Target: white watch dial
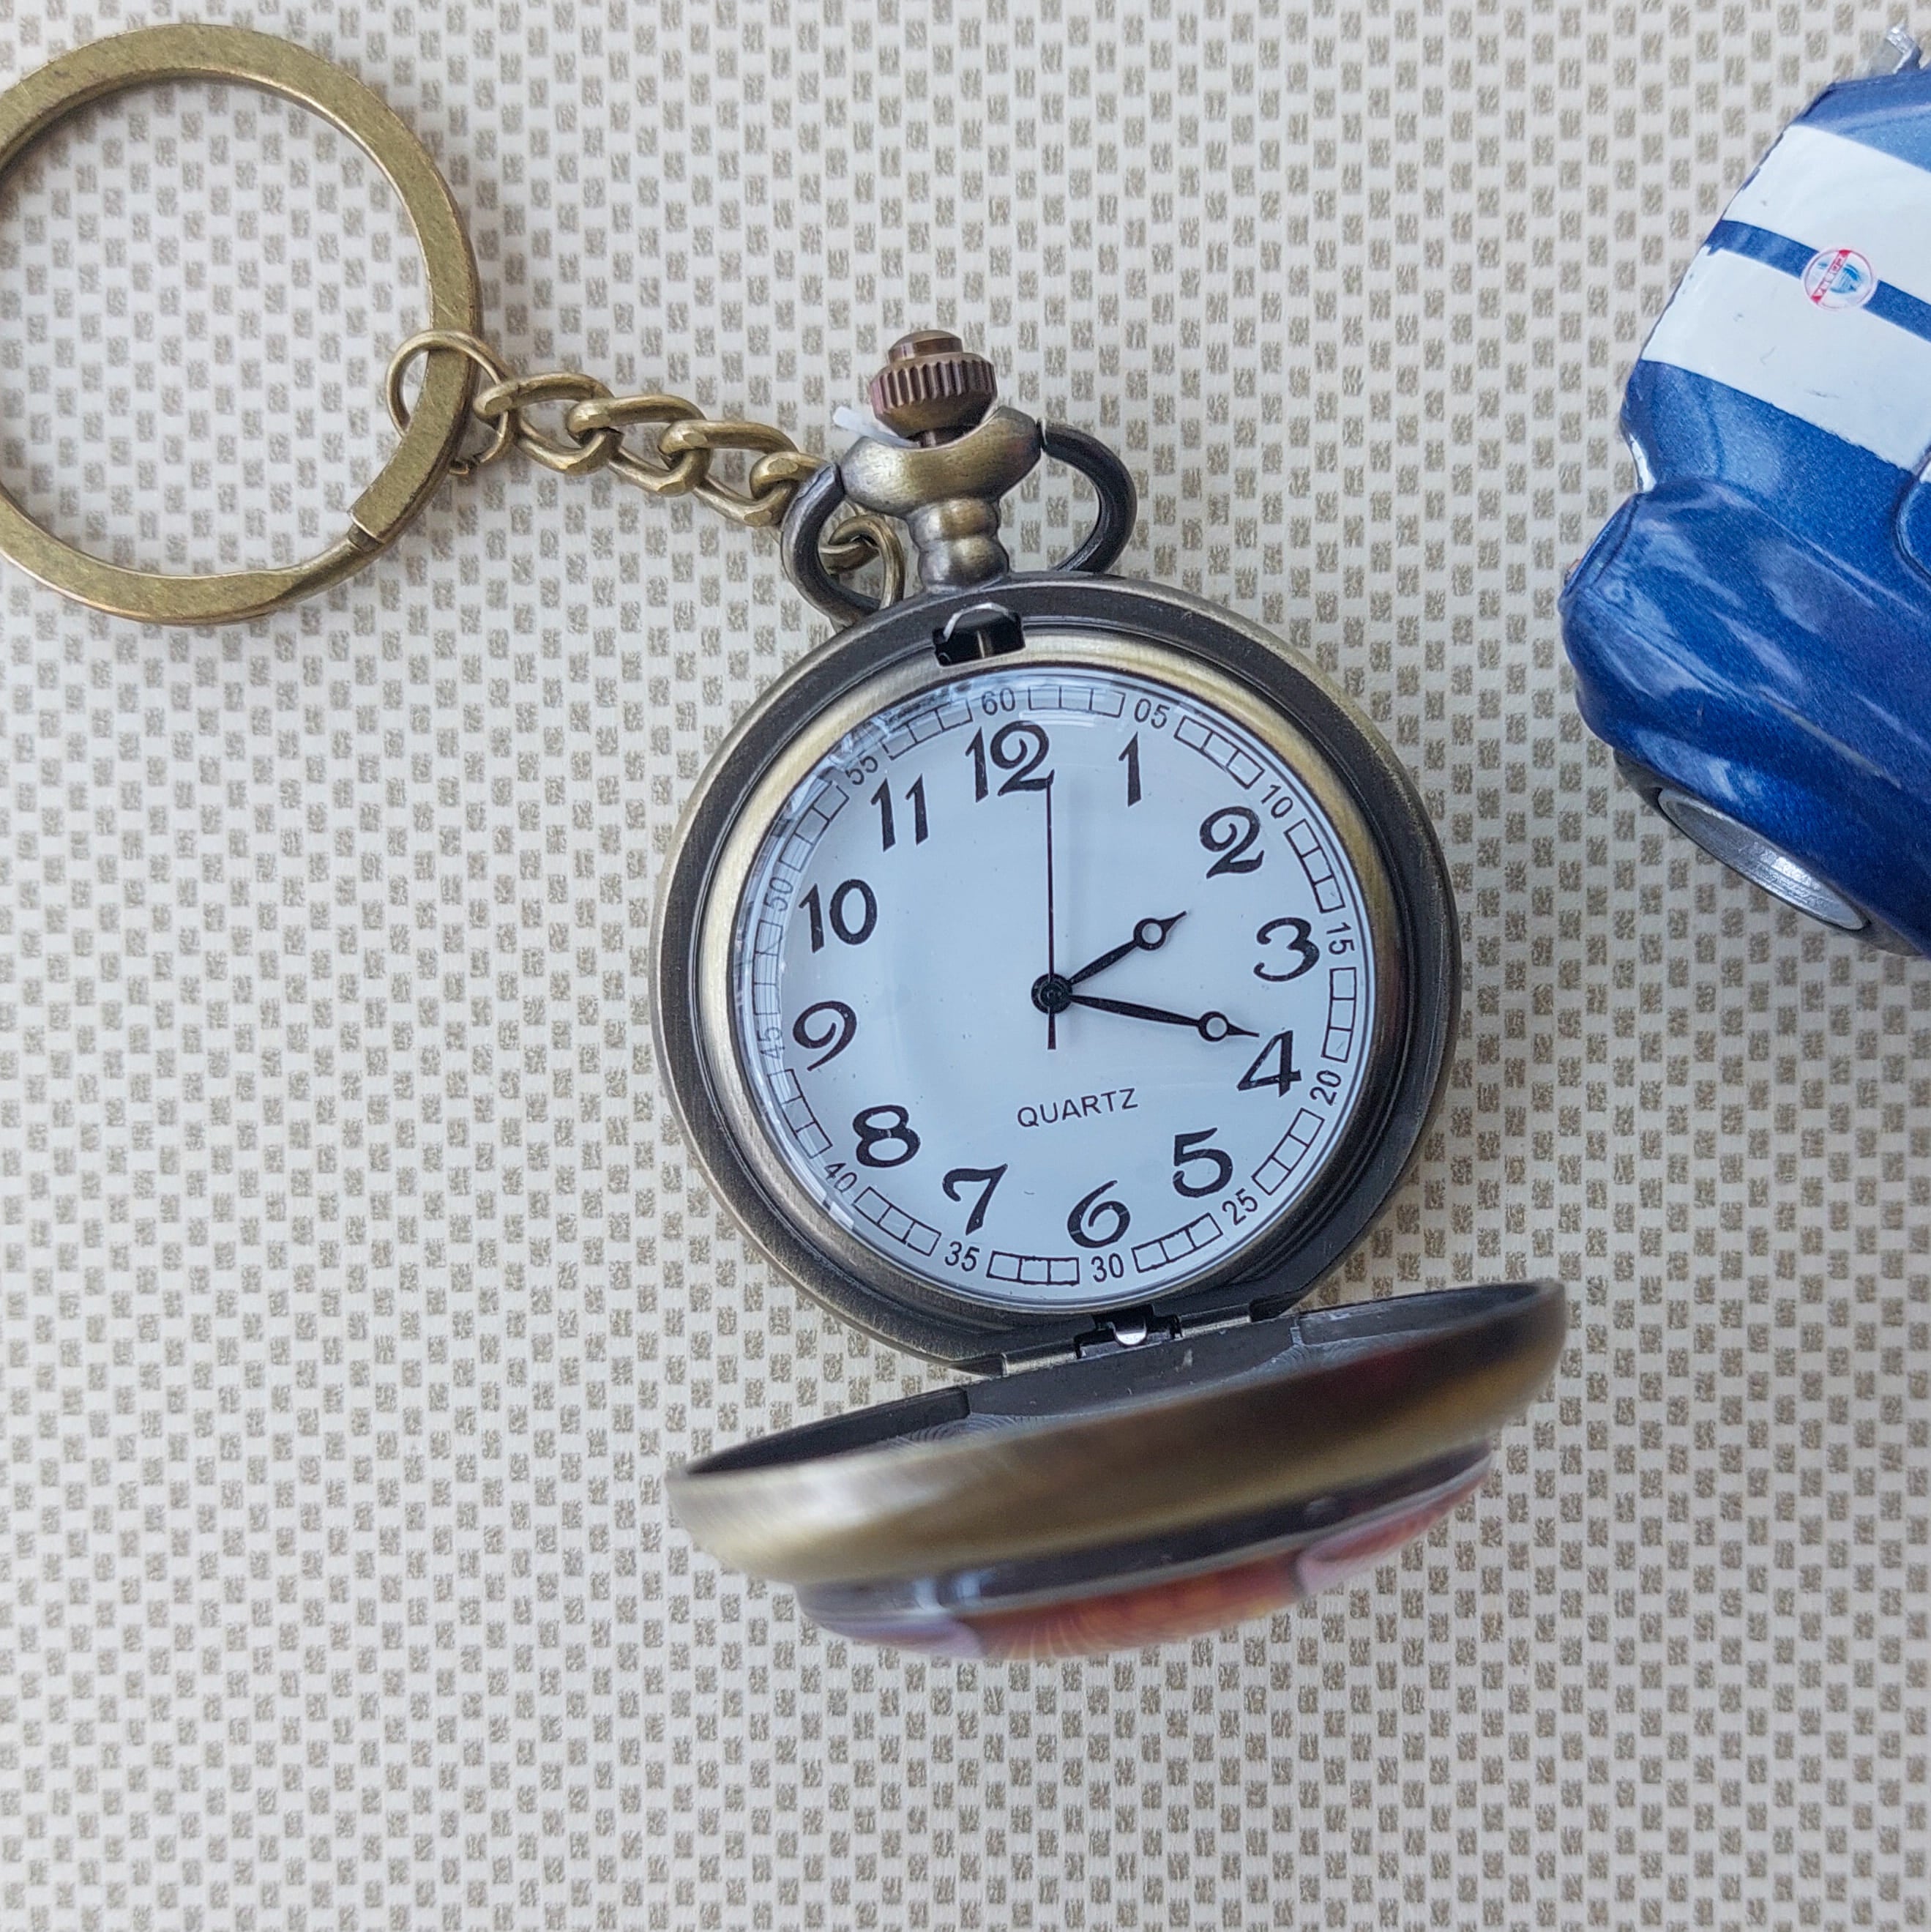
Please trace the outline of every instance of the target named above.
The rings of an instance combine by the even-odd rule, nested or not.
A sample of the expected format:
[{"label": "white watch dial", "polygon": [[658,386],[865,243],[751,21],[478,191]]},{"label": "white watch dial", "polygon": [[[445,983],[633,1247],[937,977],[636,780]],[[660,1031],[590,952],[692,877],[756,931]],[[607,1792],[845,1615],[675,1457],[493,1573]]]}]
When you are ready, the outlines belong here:
[{"label": "white watch dial", "polygon": [[1138,674],[1037,662],[1044,636],[1024,656],[993,662],[875,714],[848,734],[794,790],[755,857],[738,911],[731,964],[739,1054],[766,1131],[806,1193],[856,1240],[913,1274],[976,1300],[1027,1310],[1133,1303],[1184,1287],[1246,1250],[1305,1196],[1360,1101],[1378,994],[1364,887],[1329,816],[1279,753],[1219,708]]}]

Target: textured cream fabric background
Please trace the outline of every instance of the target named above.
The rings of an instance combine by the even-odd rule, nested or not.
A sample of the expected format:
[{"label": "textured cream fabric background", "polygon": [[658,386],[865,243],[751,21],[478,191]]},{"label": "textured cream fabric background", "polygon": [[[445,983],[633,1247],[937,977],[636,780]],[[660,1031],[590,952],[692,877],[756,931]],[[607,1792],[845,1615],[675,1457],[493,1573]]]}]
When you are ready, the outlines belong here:
[{"label": "textured cream fabric background", "polygon": [[[751,1253],[691,1176],[654,1078],[642,988],[652,884],[681,797],[732,716],[817,632],[759,539],[628,494],[506,466],[443,495],[394,556],[312,605],[239,631],[171,635],[91,616],[0,574],[0,1928],[1908,1928],[1927,1924],[1931,966],[1864,955],[1777,910],[1639,812],[1572,715],[1553,612],[1560,577],[1627,483],[1613,418],[1627,362],[1715,211],[1782,122],[1888,24],[1882,6],[893,4],[374,4],[248,12],[355,69],[430,141],[475,226],[492,334],[506,351],[795,425],[812,442],[901,326],[950,319],[998,355],[1013,399],[1108,435],[1144,488],[1132,570],[1181,582],[1277,627],[1346,680],[1411,761],[1438,814],[1462,896],[1470,983],[1456,1084],[1425,1162],[1339,1293],[1555,1270],[1575,1296],[1566,1364],[1474,1508],[1351,1591],[1219,1638],[1082,1665],[958,1668],[849,1648],[689,1549],[661,1498],[667,1460],[924,1382],[923,1370],[822,1318]],[[57,526],[113,555],[204,567],[314,546],[385,446],[376,376],[420,309],[411,244],[379,178],[301,116],[244,95],[183,86],[100,110],[19,176],[0,207],[0,471]],[[0,73],[156,14],[0,2]],[[1051,478],[1018,518],[1029,557],[1067,540],[1075,496]]]}]

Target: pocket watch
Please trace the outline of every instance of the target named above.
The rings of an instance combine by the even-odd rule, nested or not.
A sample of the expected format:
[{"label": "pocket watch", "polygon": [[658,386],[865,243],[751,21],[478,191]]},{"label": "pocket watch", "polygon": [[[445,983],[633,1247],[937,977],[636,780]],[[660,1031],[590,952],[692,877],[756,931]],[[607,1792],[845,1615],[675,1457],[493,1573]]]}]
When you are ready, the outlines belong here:
[{"label": "pocket watch", "polygon": [[[1411,1162],[1444,1085],[1458,1008],[1459,957],[1452,894],[1438,844],[1412,781],[1372,728],[1297,652],[1232,614],[1172,590],[1105,576],[1133,527],[1134,490],[1117,457],[1087,435],[996,405],[993,368],[946,332],[898,341],[870,390],[874,427],[800,490],[781,538],[793,583],[847,627],[754,704],[700,780],[670,854],[655,934],[653,1006],[661,1070],[700,1166],[739,1222],[780,1268],[838,1313],[890,1342],[993,1380],[796,1430],[688,1465],[671,1478],[673,1505],[697,1540],[741,1567],[793,1582],[819,1622],[857,1636],[974,1652],[1098,1648],[1213,1626],[1334,1579],[1426,1528],[1480,1480],[1491,1432],[1546,1378],[1562,1334],[1562,1292],[1552,1284],[1491,1286],[1290,1316],[1286,1313],[1366,1232]],[[1093,532],[1057,569],[1016,572],[999,540],[1000,502],[1045,458],[1084,473],[1099,502]],[[903,524],[915,547],[922,595],[871,610],[822,569],[820,534],[844,504]]]},{"label": "pocket watch", "polygon": [[[904,337],[872,386],[863,434],[829,464],[763,424],[714,419],[673,394],[619,395],[580,371],[517,374],[480,336],[480,289],[460,214],[429,155],[368,88],[304,49],[240,28],[172,25],[120,35],[66,55],[0,97],[0,171],[75,107],[142,82],[199,76],[245,82],[306,104],[359,142],[396,187],[423,248],[432,325],[395,352],[387,388],[400,440],[336,544],[304,565],[192,578],[121,568],[64,544],[0,492],[0,552],[56,590],[109,612],[163,622],[219,623],[273,610],[368,563],[394,542],[445,476],[518,451],[562,474],[611,473],[657,496],[690,495],[747,526],[777,526],[791,580],[842,628],[754,703],[697,784],[667,861],[654,933],[652,1010],[660,1071],[700,1166],[754,1241],[807,1292],[872,1334],[977,1378],[712,1454],[672,1473],[672,1504],[697,1541],[739,1568],[793,1584],[820,1622],[859,1636],[983,1654],[1096,1649],[1215,1626],[1336,1580],[1437,1522],[1480,1481],[1493,1432],[1546,1381],[1564,1334],[1559,1286],[1504,1283],[1305,1312],[1295,1305],[1363,1235],[1411,1165],[1444,1086],[1457,1013],[1459,962],[1450,880],[1414,785],[1379,735],[1304,658],[1240,617],[1174,590],[1108,576],[1134,526],[1132,480],[1104,444],[997,404],[993,366],[943,331]],[[1055,569],[1017,572],[1000,541],[1000,501],[1045,459],[1070,464],[1095,490],[1093,530]],[[919,590],[904,598],[901,529],[916,552]]]}]

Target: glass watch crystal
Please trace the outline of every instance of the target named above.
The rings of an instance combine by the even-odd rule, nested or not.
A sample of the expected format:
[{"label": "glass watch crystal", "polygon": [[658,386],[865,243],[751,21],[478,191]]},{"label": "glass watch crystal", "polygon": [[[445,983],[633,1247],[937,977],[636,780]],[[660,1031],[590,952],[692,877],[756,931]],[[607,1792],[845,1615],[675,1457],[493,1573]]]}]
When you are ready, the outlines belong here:
[{"label": "glass watch crystal", "polygon": [[1262,1240],[1317,1180],[1358,1102],[1378,999],[1367,885],[1323,802],[1279,749],[1207,696],[1138,671],[1051,661],[1054,638],[1042,633],[1024,654],[915,692],[865,717],[814,760],[769,825],[739,902],[730,970],[737,1052],[764,1131],[805,1193],[853,1239],[902,1270],[972,1299],[1042,1309],[1133,1300],[1180,1288]]}]

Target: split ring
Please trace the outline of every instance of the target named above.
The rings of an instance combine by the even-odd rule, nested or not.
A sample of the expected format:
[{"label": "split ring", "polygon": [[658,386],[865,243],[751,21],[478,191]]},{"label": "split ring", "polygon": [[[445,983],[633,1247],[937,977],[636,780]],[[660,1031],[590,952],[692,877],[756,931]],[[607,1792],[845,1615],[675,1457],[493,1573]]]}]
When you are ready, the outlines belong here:
[{"label": "split ring", "polygon": [[[481,325],[480,287],[469,240],[453,198],[426,148],[376,94],[332,62],[275,37],[233,26],[175,24],[122,33],[63,56],[0,95],[0,177],[46,132],[86,105],[141,86],[190,79],[247,83],[310,109],[358,143],[395,190],[412,225],[424,262],[433,330],[473,334]],[[327,550],[298,566],[185,577],[119,567],[88,555],[50,534],[0,488],[0,554],[52,590],[114,615],[167,624],[214,624],[258,616],[293,602],[355,571],[388,548],[418,512],[455,460],[468,422],[475,370],[468,350],[431,355],[414,410],[386,464],[350,508],[350,529]]]}]

